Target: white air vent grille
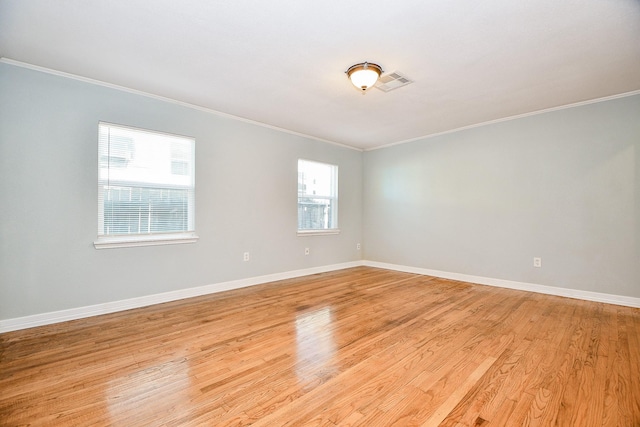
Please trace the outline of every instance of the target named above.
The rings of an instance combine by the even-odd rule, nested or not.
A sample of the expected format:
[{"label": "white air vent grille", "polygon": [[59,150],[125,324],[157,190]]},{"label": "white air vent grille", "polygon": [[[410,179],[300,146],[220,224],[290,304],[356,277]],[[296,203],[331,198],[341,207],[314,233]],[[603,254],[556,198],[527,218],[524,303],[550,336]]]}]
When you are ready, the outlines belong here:
[{"label": "white air vent grille", "polygon": [[399,72],[395,71],[394,72],[388,73],[381,76],[378,81],[375,85],[375,87],[385,92],[387,92],[409,84],[413,82],[406,76]]}]

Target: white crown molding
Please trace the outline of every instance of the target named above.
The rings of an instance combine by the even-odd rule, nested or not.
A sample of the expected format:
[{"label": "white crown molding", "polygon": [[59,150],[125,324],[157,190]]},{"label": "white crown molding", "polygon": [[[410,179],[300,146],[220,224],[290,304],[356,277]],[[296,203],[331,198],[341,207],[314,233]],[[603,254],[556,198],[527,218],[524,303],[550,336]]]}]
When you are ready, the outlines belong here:
[{"label": "white crown molding", "polygon": [[330,265],[290,271],[219,283],[139,297],[88,306],[26,316],[12,319],[0,320],[0,333],[13,331],[89,317],[137,308],[188,298],[237,289],[277,281],[348,268],[362,266],[362,261],[350,262]]},{"label": "white crown molding", "polygon": [[611,304],[632,307],[640,308],[640,298],[601,293],[581,290],[548,286],[536,284],[521,282],[455,273],[441,271],[372,261],[363,261],[363,265],[367,266],[423,275],[432,276],[478,284],[551,295]]},{"label": "white crown molding", "polygon": [[269,124],[230,114],[181,101],[110,83],[56,70],[51,69],[19,61],[4,57],[0,57],[0,63],[6,64],[59,76],[91,84],[101,86],[142,96],[178,105],[222,117],[234,120],[293,135],[322,142],[356,151],[362,152],[362,149],[337,142],[271,125]]},{"label": "white crown molding", "polygon": [[466,130],[509,121],[566,109],[619,99],[640,94],[640,90],[637,90],[619,94],[563,105],[521,114],[473,124],[437,133],[429,134],[417,137],[390,143],[371,148],[364,149],[363,151],[373,151],[407,143],[434,138],[440,136]]},{"label": "white crown molding", "polygon": [[322,142],[360,152],[373,151],[420,140],[433,138],[444,135],[466,130],[527,117],[565,109],[603,102],[640,94],[639,90],[568,104],[516,115],[478,123],[457,128],[437,133],[423,135],[370,148],[360,148],[283,128],[238,116],[177,100],[106,82],[31,64],[0,56],[0,63],[2,63],[55,75],[96,85],[110,88],[182,106],[222,117],[239,121],[297,136]]},{"label": "white crown molding", "polygon": [[271,282],[360,266],[365,266],[462,281],[471,283],[571,298],[617,305],[640,308],[640,298],[631,297],[549,286],[440,271],[373,261],[363,260],[278,273],[225,282],[117,301],[10,319],[0,320],[0,333],[13,331],[122,311],[167,302],[241,288]]},{"label": "white crown molding", "polygon": [[613,100],[640,94],[640,90],[633,91],[554,107],[497,119],[478,123],[457,128],[437,133],[423,135],[378,146],[364,149],[279,127],[265,123],[226,113],[181,101],[102,81],[31,64],[0,56],[0,62],[10,65],[42,72],[113,89],[143,96],[193,109],[222,117],[239,121],[297,136],[322,142],[360,152],[373,151],[399,145],[480,127],[565,109]]}]

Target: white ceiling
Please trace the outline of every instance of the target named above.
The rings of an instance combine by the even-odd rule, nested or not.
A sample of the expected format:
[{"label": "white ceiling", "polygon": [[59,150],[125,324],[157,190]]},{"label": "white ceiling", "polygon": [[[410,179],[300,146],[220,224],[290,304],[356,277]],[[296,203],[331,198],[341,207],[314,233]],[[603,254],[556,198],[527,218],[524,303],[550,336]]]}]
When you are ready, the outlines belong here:
[{"label": "white ceiling", "polygon": [[[570,104],[640,90],[640,0],[399,0],[395,1],[367,0],[219,0],[0,0],[0,56],[5,58],[147,92],[341,144],[368,149],[489,121]],[[343,72],[351,65],[365,60],[380,64],[386,72],[398,70],[416,82],[388,93],[373,89],[363,96],[351,85]]]}]

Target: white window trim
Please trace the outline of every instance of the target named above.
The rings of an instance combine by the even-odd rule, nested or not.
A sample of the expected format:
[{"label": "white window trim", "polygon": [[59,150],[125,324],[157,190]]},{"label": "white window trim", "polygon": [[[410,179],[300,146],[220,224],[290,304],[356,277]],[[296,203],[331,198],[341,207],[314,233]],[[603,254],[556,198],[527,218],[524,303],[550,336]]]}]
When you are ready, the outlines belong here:
[{"label": "white window trim", "polygon": [[[335,200],[336,204],[335,223],[339,226],[338,217],[338,210],[337,206],[339,202],[338,191],[338,177],[339,167],[338,165],[314,160],[310,160],[305,158],[299,158],[298,162],[302,160],[306,162],[322,164],[331,166],[335,168],[334,175],[334,186],[335,184],[334,192],[335,196],[323,196],[317,197],[331,200]],[[297,236],[329,235],[335,235],[340,234],[340,228],[316,229],[301,229],[297,228]],[[297,199],[299,202],[299,194]]]},{"label": "white window trim", "polygon": [[340,229],[309,229],[307,230],[298,230],[297,232],[297,236],[304,236],[325,235],[335,235],[340,234]]},{"label": "white window trim", "polygon": [[[140,234],[104,235],[98,234],[97,239],[93,242],[95,249],[106,249],[131,247],[154,246],[195,243],[199,238],[195,231],[181,231],[179,232]],[[195,139],[191,137],[152,130],[123,125],[100,121],[99,125],[111,126],[154,134],[191,139],[195,144]],[[102,222],[102,217],[104,212],[99,205],[98,214],[99,229]],[[190,206],[194,211],[190,220],[195,222],[195,206]],[[195,168],[195,157],[192,161]]]},{"label": "white window trim", "polygon": [[159,234],[137,235],[105,236],[93,242],[96,249],[104,249],[147,246],[153,246],[194,243],[197,242],[199,238],[194,232],[186,232],[184,233],[173,233]]}]

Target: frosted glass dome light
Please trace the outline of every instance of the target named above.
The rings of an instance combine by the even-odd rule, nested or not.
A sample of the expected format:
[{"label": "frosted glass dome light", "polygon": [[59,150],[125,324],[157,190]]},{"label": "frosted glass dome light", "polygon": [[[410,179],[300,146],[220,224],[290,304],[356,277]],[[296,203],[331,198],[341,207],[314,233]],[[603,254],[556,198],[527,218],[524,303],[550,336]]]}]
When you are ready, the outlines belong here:
[{"label": "frosted glass dome light", "polygon": [[346,71],[347,75],[356,88],[360,89],[363,93],[373,86],[375,84],[382,73],[382,68],[376,64],[364,62],[352,66]]}]

